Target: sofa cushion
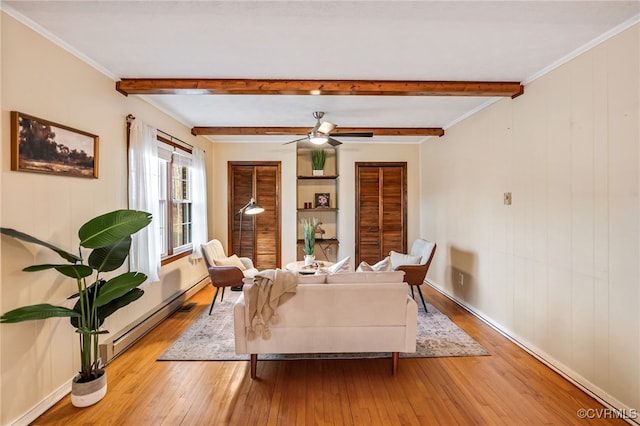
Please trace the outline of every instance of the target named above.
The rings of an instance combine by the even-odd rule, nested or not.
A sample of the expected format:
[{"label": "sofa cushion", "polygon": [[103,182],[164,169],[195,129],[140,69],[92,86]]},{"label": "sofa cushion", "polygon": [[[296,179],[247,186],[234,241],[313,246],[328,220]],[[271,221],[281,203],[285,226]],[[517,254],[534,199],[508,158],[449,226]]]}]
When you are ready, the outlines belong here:
[{"label": "sofa cushion", "polygon": [[246,268],[244,264],[242,262],[238,257],[239,256],[235,255],[235,254],[229,257],[218,259],[214,259],[214,261],[216,266],[235,266],[239,268],[240,270],[244,271]]},{"label": "sofa cushion", "polygon": [[414,255],[399,253],[391,250],[390,255],[391,265],[394,270],[399,266],[404,265],[415,265],[420,264],[421,260],[421,255]]},{"label": "sofa cushion", "polygon": [[326,280],[327,284],[365,283],[402,283],[404,278],[404,271],[388,271],[378,272],[374,271],[372,272],[351,272],[327,275]]},{"label": "sofa cushion", "polygon": [[326,274],[316,274],[312,275],[300,275],[298,278],[298,283],[301,284],[322,284],[326,283]]}]

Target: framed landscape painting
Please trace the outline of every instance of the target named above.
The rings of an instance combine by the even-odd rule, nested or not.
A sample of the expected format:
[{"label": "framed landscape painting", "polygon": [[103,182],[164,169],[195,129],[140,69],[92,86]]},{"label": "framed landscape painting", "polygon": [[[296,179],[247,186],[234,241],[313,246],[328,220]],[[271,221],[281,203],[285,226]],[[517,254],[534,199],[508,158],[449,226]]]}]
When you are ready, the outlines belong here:
[{"label": "framed landscape painting", "polygon": [[98,178],[98,154],[99,136],[15,111],[11,111],[11,170],[53,174],[78,177]]}]

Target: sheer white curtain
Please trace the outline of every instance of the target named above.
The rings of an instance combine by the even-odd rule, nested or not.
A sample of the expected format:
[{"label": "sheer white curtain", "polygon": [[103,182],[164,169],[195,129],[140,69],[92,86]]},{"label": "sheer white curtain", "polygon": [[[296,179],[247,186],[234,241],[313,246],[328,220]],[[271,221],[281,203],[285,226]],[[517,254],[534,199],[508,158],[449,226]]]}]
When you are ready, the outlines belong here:
[{"label": "sheer white curtain", "polygon": [[192,234],[193,252],[190,259],[194,260],[202,257],[201,245],[208,241],[207,203],[206,169],[205,166],[205,152],[198,148],[194,147],[192,151],[192,165],[191,169],[192,175],[191,189],[192,203]]},{"label": "sheer white curtain", "polygon": [[160,229],[159,220],[159,184],[157,146],[157,130],[137,119],[132,122],[130,130],[129,161],[129,208],[151,213],[153,218],[150,225],[133,235],[130,257],[131,270],[145,273],[148,277],[148,282],[159,282],[161,254],[158,241]]}]

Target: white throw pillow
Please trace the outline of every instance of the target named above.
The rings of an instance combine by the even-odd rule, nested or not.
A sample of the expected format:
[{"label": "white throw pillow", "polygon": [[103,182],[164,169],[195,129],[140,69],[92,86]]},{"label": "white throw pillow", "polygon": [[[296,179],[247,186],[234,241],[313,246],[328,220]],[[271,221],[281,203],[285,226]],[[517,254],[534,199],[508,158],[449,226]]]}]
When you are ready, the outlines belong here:
[{"label": "white throw pillow", "polygon": [[245,266],[237,255],[236,256],[235,254],[231,256],[226,258],[220,259],[214,259],[214,261],[216,266],[234,266],[238,267],[241,271],[247,270]]},{"label": "white throw pillow", "polygon": [[389,255],[382,260],[373,265],[369,265],[367,262],[363,261],[361,262],[356,271],[360,272],[373,271],[381,272],[386,271],[391,271],[391,261]]},{"label": "white throw pillow", "polygon": [[328,267],[327,270],[329,274],[332,274],[346,272],[350,272],[352,271],[351,266],[351,261],[350,256],[348,256],[333,265]]},{"label": "white throw pillow", "polygon": [[399,253],[391,250],[390,255],[391,267],[395,270],[398,266],[405,265],[415,265],[420,264],[421,256],[416,256],[407,254]]}]

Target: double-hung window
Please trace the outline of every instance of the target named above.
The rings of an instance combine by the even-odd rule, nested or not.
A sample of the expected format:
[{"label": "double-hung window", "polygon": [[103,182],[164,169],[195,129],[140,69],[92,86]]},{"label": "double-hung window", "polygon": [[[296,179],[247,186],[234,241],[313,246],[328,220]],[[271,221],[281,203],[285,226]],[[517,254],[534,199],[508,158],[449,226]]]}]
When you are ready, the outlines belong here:
[{"label": "double-hung window", "polygon": [[185,253],[191,252],[192,248],[192,195],[191,186],[192,182],[191,169],[191,153],[179,147],[175,147],[158,139],[159,181],[160,238],[162,258],[167,259]]}]

